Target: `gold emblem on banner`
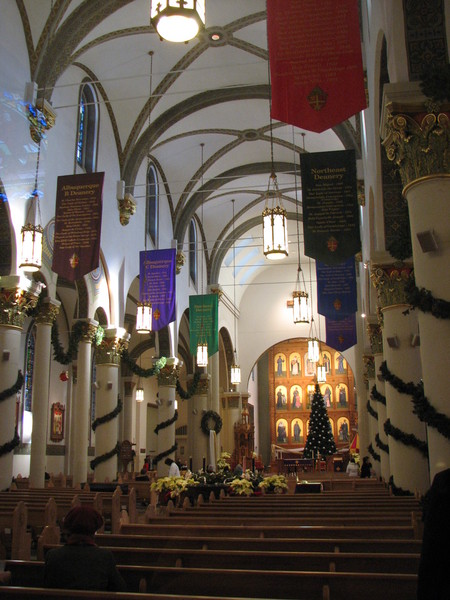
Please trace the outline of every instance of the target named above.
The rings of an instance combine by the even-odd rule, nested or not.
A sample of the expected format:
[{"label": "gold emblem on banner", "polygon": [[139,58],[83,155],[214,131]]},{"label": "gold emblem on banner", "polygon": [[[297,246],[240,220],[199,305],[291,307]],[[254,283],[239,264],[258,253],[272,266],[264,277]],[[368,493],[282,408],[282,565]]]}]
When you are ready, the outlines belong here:
[{"label": "gold emblem on banner", "polygon": [[328,96],[329,95],[318,86],[316,86],[309,94],[307,97],[308,102],[312,109],[316,111],[320,111],[326,104]]}]

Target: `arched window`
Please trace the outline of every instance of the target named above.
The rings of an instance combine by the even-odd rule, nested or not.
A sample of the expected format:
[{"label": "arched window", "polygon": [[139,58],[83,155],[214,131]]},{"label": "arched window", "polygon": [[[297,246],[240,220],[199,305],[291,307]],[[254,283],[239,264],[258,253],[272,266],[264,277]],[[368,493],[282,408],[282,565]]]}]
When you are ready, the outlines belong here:
[{"label": "arched window", "polygon": [[147,174],[147,231],[154,246],[157,247],[158,229],[158,219],[159,197],[158,179],[156,170],[153,164],[150,163]]},{"label": "arched window", "polygon": [[96,171],[97,140],[98,134],[98,105],[97,98],[94,87],[89,83],[83,83],[80,89],[78,126],[76,153],[77,164],[87,172],[90,173]]},{"label": "arched window", "polygon": [[197,282],[197,232],[195,222],[193,218],[190,223],[189,230],[189,271],[191,280],[196,284]]}]

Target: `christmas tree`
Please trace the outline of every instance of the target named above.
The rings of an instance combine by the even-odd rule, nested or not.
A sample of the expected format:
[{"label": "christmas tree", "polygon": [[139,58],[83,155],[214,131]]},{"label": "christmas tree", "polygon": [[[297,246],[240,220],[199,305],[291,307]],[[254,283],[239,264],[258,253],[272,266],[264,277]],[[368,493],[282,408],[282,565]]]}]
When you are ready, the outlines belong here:
[{"label": "christmas tree", "polygon": [[309,430],[305,446],[304,453],[304,457],[317,458],[319,455],[324,456],[336,453],[336,448],[330,423],[322,393],[318,384],[315,384],[315,392],[312,401],[309,426]]}]

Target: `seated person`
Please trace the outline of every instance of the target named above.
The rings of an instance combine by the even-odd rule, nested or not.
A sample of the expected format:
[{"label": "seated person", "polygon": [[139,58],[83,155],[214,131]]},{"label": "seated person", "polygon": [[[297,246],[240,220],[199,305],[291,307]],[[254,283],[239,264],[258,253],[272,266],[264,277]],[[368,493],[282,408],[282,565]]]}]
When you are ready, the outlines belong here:
[{"label": "seated person", "polygon": [[347,466],[346,471],[349,477],[357,477],[359,474],[359,468],[354,459],[355,458],[351,458]]},{"label": "seated person", "polygon": [[69,511],[64,519],[63,529],[67,534],[67,540],[65,545],[48,551],[45,558],[44,581],[44,586],[51,588],[76,589],[83,590],[126,591],[126,584],[116,567],[113,555],[110,550],[98,547],[95,543],[94,533],[103,525],[103,518],[96,510],[89,506],[76,506]]}]

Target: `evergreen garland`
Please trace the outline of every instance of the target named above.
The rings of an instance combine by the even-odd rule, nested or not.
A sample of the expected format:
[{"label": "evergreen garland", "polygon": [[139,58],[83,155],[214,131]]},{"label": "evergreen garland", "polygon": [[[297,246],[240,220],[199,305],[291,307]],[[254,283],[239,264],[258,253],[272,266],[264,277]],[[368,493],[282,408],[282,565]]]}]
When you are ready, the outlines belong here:
[{"label": "evergreen garland", "polygon": [[220,416],[217,412],[210,410],[205,413],[202,417],[201,422],[201,429],[204,434],[209,435],[211,429],[209,426],[210,419],[214,422],[214,426],[212,429],[218,434],[220,433],[223,424]]},{"label": "evergreen garland", "polygon": [[96,428],[100,425],[110,421],[116,417],[122,411],[123,407],[123,403],[119,395],[118,397],[117,406],[113,411],[95,419],[91,426],[93,431],[95,432]]},{"label": "evergreen garland", "polygon": [[121,355],[121,359],[124,364],[135,374],[139,377],[146,378],[153,376],[158,374],[162,368],[166,365],[167,361],[166,357],[162,357],[155,361],[155,365],[148,369],[144,369],[139,366],[136,361],[131,358],[126,348]]},{"label": "evergreen garland", "polygon": [[432,292],[424,288],[417,288],[412,277],[405,285],[405,291],[408,301],[413,308],[417,308],[425,313],[430,313],[435,317],[441,319],[450,319],[450,302],[442,299],[433,298]]},{"label": "evergreen garland", "polygon": [[108,460],[114,456],[114,455],[118,455],[120,452],[120,447],[121,447],[119,442],[117,442],[116,446],[110,451],[104,454],[97,457],[90,462],[91,469],[94,470],[96,466]]},{"label": "evergreen garland", "polygon": [[154,457],[153,458],[153,463],[155,464],[161,460],[162,459],[176,451],[178,447],[178,443],[175,443],[171,448],[165,451],[160,453]]},{"label": "evergreen garland", "polygon": [[384,430],[386,435],[390,436],[397,441],[401,442],[406,446],[412,446],[421,452],[424,457],[428,457],[428,447],[427,443],[423,441],[418,439],[414,434],[407,434],[391,424],[389,417],[384,424]]},{"label": "evergreen garland", "polygon": [[324,400],[318,384],[316,384],[311,406],[310,421],[309,430],[304,450],[304,456],[307,458],[316,458],[320,455],[325,456],[336,453],[336,446],[333,435],[330,422]]},{"label": "evergreen garland", "polygon": [[378,420],[378,413],[374,410],[370,404],[370,402],[368,399],[367,404],[367,410],[369,414],[377,420]]},{"label": "evergreen garland", "polygon": [[385,406],[386,406],[386,397],[379,392],[376,387],[376,385],[375,384],[372,388],[371,393],[371,399],[379,402]]},{"label": "evergreen garland", "polygon": [[372,443],[370,443],[368,447],[368,450],[373,459],[379,462],[380,462],[381,458],[380,454],[377,453],[374,449],[372,445]]},{"label": "evergreen garland", "polygon": [[21,371],[19,369],[16,381],[14,385],[7,389],[6,389],[0,393],[0,402],[5,400],[18,392],[22,387],[24,381],[24,377]]},{"label": "evergreen garland", "polygon": [[13,451],[15,447],[17,447],[21,441],[16,428],[14,436],[12,440],[0,446],[0,456],[2,456]]},{"label": "evergreen garland", "polygon": [[405,383],[401,379],[390,372],[385,361],[380,366],[380,370],[385,380],[389,383],[400,393],[410,395],[414,406],[413,411],[421,421],[434,428],[447,439],[450,439],[450,419],[447,415],[440,413],[430,404],[429,400],[424,396],[423,383],[415,384],[411,382]]},{"label": "evergreen garland", "polygon": [[178,412],[179,411],[175,410],[173,417],[163,422],[159,423],[158,423],[154,430],[154,434],[158,434],[159,430],[166,428],[178,420]]},{"label": "evergreen garland", "polygon": [[78,321],[75,323],[69,336],[69,343],[67,352],[65,352],[59,340],[59,332],[56,320],[53,324],[51,331],[51,340],[53,348],[53,358],[59,363],[63,365],[70,364],[77,355],[79,342],[85,331],[86,325],[83,321]]},{"label": "evergreen garland", "polygon": [[407,490],[403,490],[402,488],[398,487],[394,484],[393,475],[391,475],[389,479],[389,486],[392,490],[393,495],[396,496],[412,496],[414,495],[411,491]]},{"label": "evergreen garland", "polygon": [[382,450],[388,454],[389,454],[389,445],[384,443],[380,438],[378,432],[375,436],[375,441],[377,446]]},{"label": "evergreen garland", "polygon": [[190,398],[196,393],[199,381],[200,381],[201,375],[199,372],[195,372],[192,380],[188,385],[187,391],[184,390],[177,379],[176,386],[176,390],[179,396],[184,400],[186,400]]}]

